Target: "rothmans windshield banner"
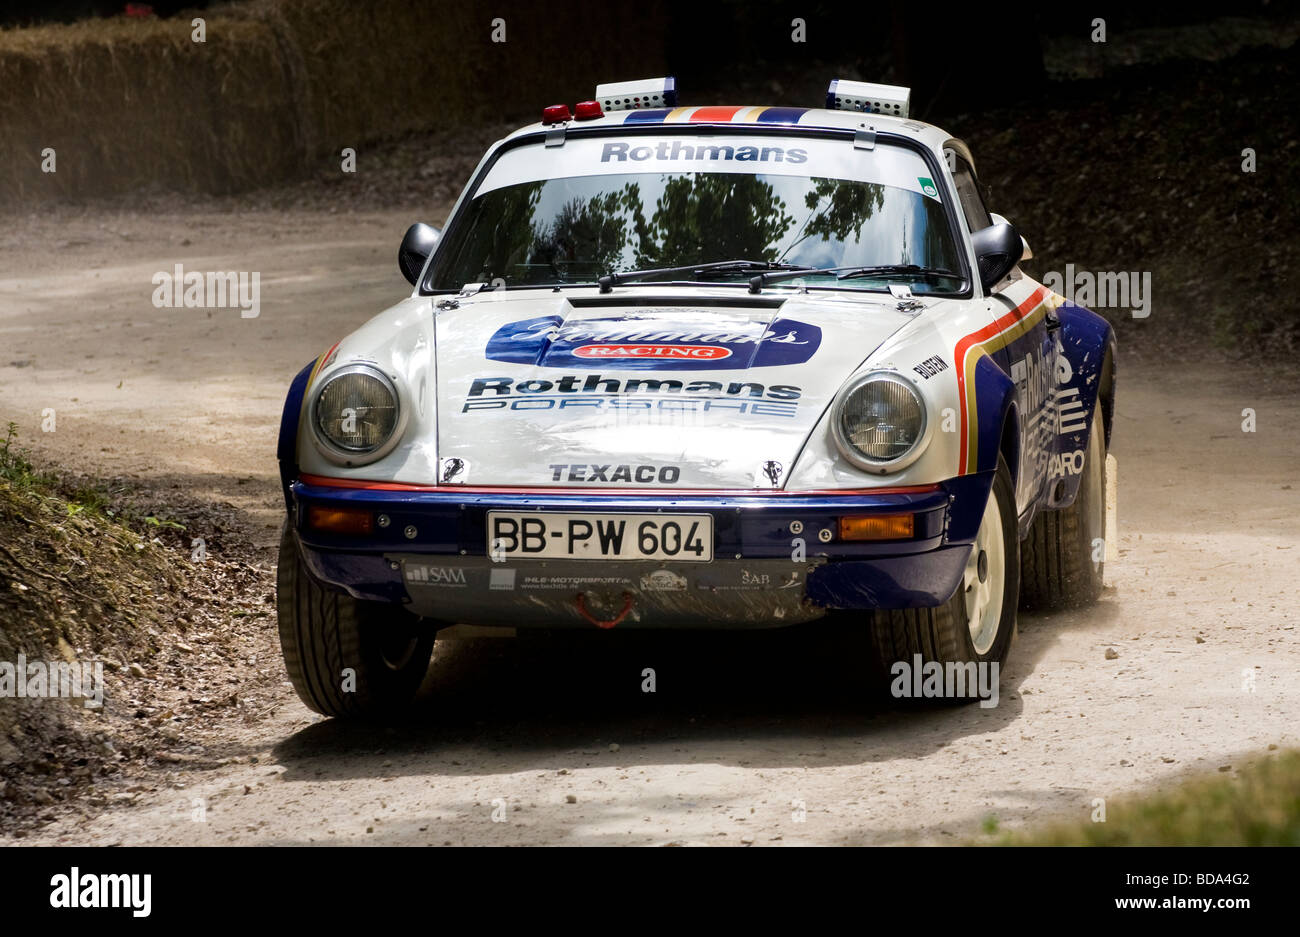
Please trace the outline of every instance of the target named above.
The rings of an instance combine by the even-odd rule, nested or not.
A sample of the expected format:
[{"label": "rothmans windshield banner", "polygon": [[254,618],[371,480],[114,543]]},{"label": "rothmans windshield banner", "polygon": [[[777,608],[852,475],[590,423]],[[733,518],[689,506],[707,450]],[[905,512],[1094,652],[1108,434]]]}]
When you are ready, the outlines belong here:
[{"label": "rothmans windshield banner", "polygon": [[887,185],[935,197],[933,189],[925,191],[930,173],[922,157],[900,146],[879,143],[872,150],[856,149],[850,139],[818,139],[798,136],[708,135],[687,134],[658,136],[630,134],[626,137],[615,136],[568,140],[563,147],[546,147],[539,143],[506,151],[494,164],[475,195],[517,184],[571,177],[632,174],[735,173],[830,178]]},{"label": "rothmans windshield banner", "polygon": [[511,322],[498,329],[487,342],[486,358],[496,361],[561,368],[578,367],[643,370],[723,370],[804,364],[820,346],[821,328],[792,319],[752,321],[731,316],[711,324],[707,316],[689,317],[676,322],[658,316],[654,318],[627,317],[566,321],[554,315]]}]

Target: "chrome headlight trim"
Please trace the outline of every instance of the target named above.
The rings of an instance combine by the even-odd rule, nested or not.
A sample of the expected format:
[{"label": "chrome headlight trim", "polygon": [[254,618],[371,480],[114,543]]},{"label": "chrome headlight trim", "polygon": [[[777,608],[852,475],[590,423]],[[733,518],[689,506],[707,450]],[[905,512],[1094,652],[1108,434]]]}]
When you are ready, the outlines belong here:
[{"label": "chrome headlight trim", "polygon": [[[830,411],[832,436],[841,455],[854,467],[875,474],[888,474],[900,471],[915,462],[928,448],[933,429],[926,400],[915,383],[902,373],[891,369],[876,369],[858,376],[842,388],[835,400]],[[922,424],[916,440],[908,450],[896,458],[884,461],[871,459],[858,450],[844,434],[841,417],[844,405],[855,392],[868,383],[884,380],[900,385],[913,396],[921,413]]]},{"label": "chrome headlight trim", "polygon": [[[364,363],[351,363],[340,366],[318,379],[316,390],[312,391],[308,417],[313,442],[320,453],[337,464],[348,466],[359,466],[377,461],[393,450],[403,435],[406,421],[406,412],[395,382],[376,365]],[[352,450],[338,446],[321,431],[318,420],[320,399],[328,386],[335,380],[350,374],[362,374],[379,380],[391,396],[397,412],[393,430],[384,443],[371,450]]]}]

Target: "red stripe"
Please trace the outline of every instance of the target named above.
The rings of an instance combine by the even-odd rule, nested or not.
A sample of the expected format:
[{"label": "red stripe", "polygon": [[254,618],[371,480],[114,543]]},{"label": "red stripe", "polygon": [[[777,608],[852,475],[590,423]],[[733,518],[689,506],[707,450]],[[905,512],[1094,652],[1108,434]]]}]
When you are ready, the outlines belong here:
[{"label": "red stripe", "polygon": [[697,108],[689,118],[689,122],[730,122],[735,114],[746,108],[744,107],[709,106]]},{"label": "red stripe", "polygon": [[385,491],[431,492],[485,494],[522,494],[604,496],[724,495],[785,496],[903,494],[931,493],[941,490],[940,484],[859,489],[826,489],[802,491],[731,489],[597,489],[524,486],[487,486],[481,487],[422,485],[319,476],[303,473],[299,480],[305,484],[323,487]]},{"label": "red stripe", "polygon": [[957,368],[957,373],[960,407],[960,432],[958,474],[965,473],[968,435],[967,428],[968,415],[966,403],[964,355],[971,346],[991,339],[1016,323],[1041,303],[1049,291],[1044,287],[1039,287],[1023,302],[1013,310],[984,328],[968,335],[959,340],[954,351],[954,362]]},{"label": "red stripe", "polygon": [[329,360],[341,343],[341,340],[334,343],[324,355],[320,359],[320,365],[323,367]]}]

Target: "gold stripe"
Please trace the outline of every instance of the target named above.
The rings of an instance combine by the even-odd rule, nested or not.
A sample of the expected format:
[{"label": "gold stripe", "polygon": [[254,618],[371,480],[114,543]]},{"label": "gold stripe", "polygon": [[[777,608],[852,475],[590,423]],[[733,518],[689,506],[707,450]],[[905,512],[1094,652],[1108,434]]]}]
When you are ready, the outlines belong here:
[{"label": "gold stripe", "polygon": [[1045,298],[1035,309],[1002,332],[982,343],[969,348],[966,354],[965,371],[967,426],[967,460],[963,470],[966,475],[972,473],[978,464],[978,420],[975,405],[975,389],[974,370],[981,356],[989,356],[1030,331],[1046,314],[1048,306]]}]

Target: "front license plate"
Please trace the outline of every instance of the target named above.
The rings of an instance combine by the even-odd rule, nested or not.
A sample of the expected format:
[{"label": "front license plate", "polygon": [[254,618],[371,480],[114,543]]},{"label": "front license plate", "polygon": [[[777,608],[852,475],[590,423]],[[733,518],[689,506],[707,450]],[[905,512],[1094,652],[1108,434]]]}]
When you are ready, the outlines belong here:
[{"label": "front license plate", "polygon": [[708,562],[712,560],[713,540],[712,516],[708,514],[689,515],[639,514],[590,514],[489,512],[487,523],[488,554],[495,558],[559,558],[605,560],[667,560]]}]

